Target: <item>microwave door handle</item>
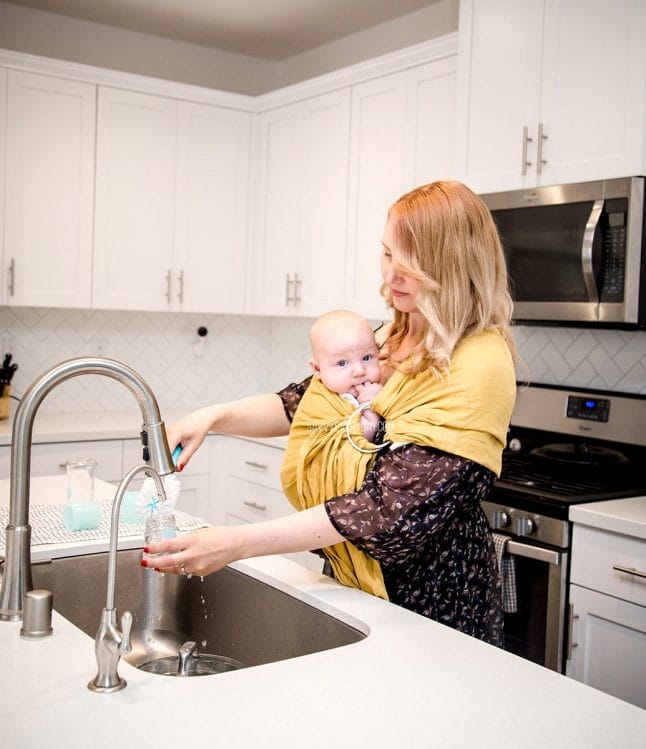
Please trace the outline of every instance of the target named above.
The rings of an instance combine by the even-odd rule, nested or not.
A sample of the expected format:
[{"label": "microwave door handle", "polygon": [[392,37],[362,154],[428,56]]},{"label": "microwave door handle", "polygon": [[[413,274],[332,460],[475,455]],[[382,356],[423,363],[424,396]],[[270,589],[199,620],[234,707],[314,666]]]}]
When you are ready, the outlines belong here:
[{"label": "microwave door handle", "polygon": [[593,260],[593,249],[594,239],[604,205],[604,200],[595,200],[585,228],[581,249],[581,261],[583,277],[589,301],[597,304],[599,300],[595,279]]}]

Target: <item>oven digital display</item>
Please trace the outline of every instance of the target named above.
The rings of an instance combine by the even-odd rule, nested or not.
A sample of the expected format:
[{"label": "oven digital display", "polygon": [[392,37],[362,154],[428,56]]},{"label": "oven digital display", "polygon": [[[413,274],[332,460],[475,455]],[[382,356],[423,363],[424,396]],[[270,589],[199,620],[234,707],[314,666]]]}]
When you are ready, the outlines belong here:
[{"label": "oven digital display", "polygon": [[569,395],[568,397],[566,414],[568,418],[574,418],[598,421],[601,422],[607,422],[609,418],[610,400],[604,399]]}]

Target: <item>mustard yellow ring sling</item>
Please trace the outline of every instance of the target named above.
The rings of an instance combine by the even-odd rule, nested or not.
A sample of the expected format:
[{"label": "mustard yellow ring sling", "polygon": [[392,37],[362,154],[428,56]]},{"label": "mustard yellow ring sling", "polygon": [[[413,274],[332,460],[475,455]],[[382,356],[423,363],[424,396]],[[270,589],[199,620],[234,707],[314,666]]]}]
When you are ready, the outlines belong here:
[{"label": "mustard yellow ring sling", "polygon": [[[412,377],[396,372],[372,402],[373,409],[385,419],[384,441],[396,444],[414,444],[432,447],[473,460],[499,474],[502,450],[515,399],[515,373],[510,351],[502,336],[493,330],[464,339],[455,350],[448,372],[439,378],[426,371]],[[334,497],[358,491],[375,459],[374,446],[364,438],[356,408],[314,378],[299,405],[293,420],[281,474],[283,489],[290,503],[298,509],[307,509]],[[347,541],[324,549],[338,582],[388,599],[379,563]]]}]

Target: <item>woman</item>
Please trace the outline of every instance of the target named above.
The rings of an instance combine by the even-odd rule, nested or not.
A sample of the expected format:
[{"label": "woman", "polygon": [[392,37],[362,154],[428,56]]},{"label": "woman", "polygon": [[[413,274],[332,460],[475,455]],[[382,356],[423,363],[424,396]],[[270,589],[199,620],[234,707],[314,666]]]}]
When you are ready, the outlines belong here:
[{"label": "woman", "polygon": [[[501,645],[502,621],[499,584],[491,535],[480,502],[487,498],[498,473],[515,395],[514,349],[510,331],[511,301],[503,252],[491,215],[478,197],[459,182],[435,182],[404,195],[390,209],[381,245],[382,294],[395,313],[393,322],[381,330],[382,390],[371,407],[385,418],[387,443],[373,461],[359,490],[334,497],[294,515],[268,522],[229,528],[209,528],[149,547],[151,553],[167,552],[153,560],[157,570],[207,574],[237,559],[258,555],[317,549],[348,541],[379,564],[387,597],[393,602],[489,642]],[[169,446],[184,445],[178,463],[183,467],[209,431],[246,436],[286,435],[308,388],[308,381],[282,391],[200,409],[169,429]]]}]

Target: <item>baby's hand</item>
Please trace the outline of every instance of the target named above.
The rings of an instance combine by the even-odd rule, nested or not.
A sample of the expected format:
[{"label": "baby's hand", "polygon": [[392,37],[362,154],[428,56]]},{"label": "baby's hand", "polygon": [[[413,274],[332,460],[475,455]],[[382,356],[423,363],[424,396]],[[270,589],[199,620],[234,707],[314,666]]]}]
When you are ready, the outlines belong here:
[{"label": "baby's hand", "polygon": [[357,394],[357,400],[361,403],[367,402],[373,399],[380,392],[383,387],[379,382],[366,382],[356,386]]}]

